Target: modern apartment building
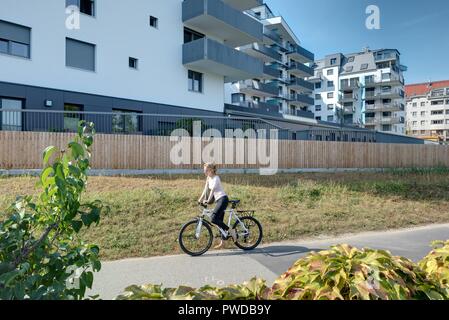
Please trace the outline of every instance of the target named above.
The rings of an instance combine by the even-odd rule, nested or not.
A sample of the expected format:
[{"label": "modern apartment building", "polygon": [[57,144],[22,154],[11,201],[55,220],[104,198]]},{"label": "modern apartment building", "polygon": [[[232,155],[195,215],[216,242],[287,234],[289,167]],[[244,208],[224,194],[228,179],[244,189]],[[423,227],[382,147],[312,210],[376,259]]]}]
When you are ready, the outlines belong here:
[{"label": "modern apartment building", "polygon": [[415,137],[442,142],[449,142],[449,81],[439,81],[424,83],[407,85],[405,88],[407,100],[406,111],[406,126],[407,134]]},{"label": "modern apartment building", "polygon": [[314,54],[302,47],[300,41],[283,17],[274,15],[268,6],[265,4],[244,12],[265,27],[262,40],[237,48],[242,52],[264,61],[264,74],[259,77],[251,77],[243,81],[236,81],[226,85],[225,98],[229,109],[236,110],[243,112],[277,116],[281,115],[288,119],[294,119],[313,118],[313,114],[307,110],[315,103],[312,96],[314,85],[303,78],[313,76],[313,70],[310,65],[314,60]]},{"label": "modern apartment building", "polygon": [[315,104],[311,109],[317,120],[337,123],[347,126],[353,126],[391,133],[405,134],[405,106],[404,79],[403,72],[408,69],[400,63],[400,52],[394,49],[372,50],[366,49],[362,52],[350,54],[333,54],[315,62],[315,76],[307,80],[315,84],[314,94]]},{"label": "modern apartment building", "polygon": [[[95,112],[178,114],[224,114],[224,82],[267,77],[264,60],[234,48],[264,42],[264,23],[244,13],[248,9],[262,5],[262,0],[171,0],[158,1],[138,0],[130,1],[84,0],[49,1],[0,0],[0,109],[28,109],[84,111]],[[13,125],[22,127],[24,120],[18,119],[1,121],[16,121]],[[80,10],[79,23],[73,9],[73,5]]]}]

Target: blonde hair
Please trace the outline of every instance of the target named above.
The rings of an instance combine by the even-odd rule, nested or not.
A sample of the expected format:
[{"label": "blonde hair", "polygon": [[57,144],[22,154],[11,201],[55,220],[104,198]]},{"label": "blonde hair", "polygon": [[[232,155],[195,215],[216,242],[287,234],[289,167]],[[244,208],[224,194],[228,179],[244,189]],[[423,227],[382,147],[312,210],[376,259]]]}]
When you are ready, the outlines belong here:
[{"label": "blonde hair", "polygon": [[214,174],[215,175],[216,175],[218,170],[217,166],[213,163],[205,163],[204,166],[204,168],[211,170]]}]

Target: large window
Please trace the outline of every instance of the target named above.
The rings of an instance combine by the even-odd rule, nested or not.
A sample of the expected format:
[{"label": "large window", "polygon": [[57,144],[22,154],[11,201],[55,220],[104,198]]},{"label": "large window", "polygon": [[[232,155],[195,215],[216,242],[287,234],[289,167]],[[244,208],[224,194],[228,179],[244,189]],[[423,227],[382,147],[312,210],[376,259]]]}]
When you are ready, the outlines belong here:
[{"label": "large window", "polygon": [[23,26],[0,20],[0,53],[2,53],[25,58],[30,58],[31,29],[27,27]]},{"label": "large window", "polygon": [[3,109],[3,112],[0,113],[1,119],[1,124],[0,129],[8,131],[22,131],[22,114],[21,112],[23,104],[22,100],[14,99],[10,99],[4,98],[6,99],[0,99],[0,109]]},{"label": "large window", "polygon": [[71,67],[92,71],[95,71],[95,45],[88,43],[68,38],[66,38],[66,66]]},{"label": "large window", "polygon": [[196,40],[201,39],[205,37],[204,34],[197,32],[188,28],[184,28],[184,43],[188,43]]},{"label": "large window", "polygon": [[77,132],[78,124],[82,119],[82,115],[78,112],[83,112],[83,106],[79,105],[71,104],[65,104],[64,107],[64,131],[69,132]]},{"label": "large window", "polygon": [[79,8],[80,12],[86,14],[86,15],[95,16],[95,1],[93,0],[66,0],[66,7],[71,6],[76,6]]},{"label": "large window", "polygon": [[141,117],[139,117],[139,113],[135,112],[128,111],[122,110],[113,110],[112,129],[113,132],[116,133],[133,134],[141,132]]},{"label": "large window", "polygon": [[193,71],[189,70],[188,73],[188,90],[194,92],[202,93],[203,91],[203,74]]}]

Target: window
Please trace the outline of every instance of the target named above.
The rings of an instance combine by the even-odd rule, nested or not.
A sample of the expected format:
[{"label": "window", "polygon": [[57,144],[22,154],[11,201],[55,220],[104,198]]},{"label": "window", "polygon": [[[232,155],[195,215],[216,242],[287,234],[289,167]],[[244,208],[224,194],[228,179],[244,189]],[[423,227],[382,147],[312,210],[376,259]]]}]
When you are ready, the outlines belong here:
[{"label": "window", "polygon": [[434,120],[430,122],[432,123],[430,124],[435,125],[444,124],[444,120]]},{"label": "window", "polygon": [[330,99],[334,98],[334,94],[335,93],[331,92],[327,94],[327,98]]},{"label": "window", "polygon": [[412,115],[413,117],[417,117],[417,112],[413,112]]},{"label": "window", "polygon": [[417,121],[413,121],[412,124],[412,125],[416,127],[418,123]]},{"label": "window", "polygon": [[327,107],[328,110],[334,110],[334,104],[328,104]]},{"label": "window", "polygon": [[353,66],[347,66],[345,69],[346,72],[352,72],[354,68]]},{"label": "window", "polygon": [[83,112],[83,106],[71,104],[65,104],[64,107],[64,131],[69,132],[77,132],[78,124],[82,119],[82,115],[78,112]]},{"label": "window", "polygon": [[320,112],[321,110],[321,105],[315,105],[315,110],[316,112]]},{"label": "window", "polygon": [[119,133],[130,134],[137,133],[141,131],[140,126],[140,118],[138,113],[129,111],[121,110],[113,110],[112,127],[112,131],[115,133]]},{"label": "window", "polygon": [[390,80],[391,76],[391,73],[382,73],[382,80]]},{"label": "window", "polygon": [[368,64],[365,63],[361,65],[361,70],[367,70],[368,68]]},{"label": "window", "polygon": [[[321,116],[319,116],[315,118],[317,121],[321,121],[322,117],[321,119]],[[317,136],[317,138],[320,137],[322,136]],[[323,138],[319,139],[322,140],[322,139]]]},{"label": "window", "polygon": [[417,103],[415,101],[412,105],[413,107],[417,107]]},{"label": "window", "polygon": [[154,28],[158,28],[158,18],[154,17],[155,16],[150,16],[150,26]]},{"label": "window", "polygon": [[421,114],[421,116],[426,116],[426,111],[422,111]]},{"label": "window", "polygon": [[348,58],[348,62],[350,63],[354,62],[355,58],[356,57],[352,56]]},{"label": "window", "polygon": [[320,82],[316,83],[315,84],[315,89],[321,89],[322,85],[322,83]]},{"label": "window", "polygon": [[188,90],[194,92],[202,93],[203,91],[203,74],[193,71],[189,70],[188,73]]},{"label": "window", "polygon": [[327,69],[327,75],[329,76],[334,74],[334,70],[333,69],[329,69],[328,71]]},{"label": "window", "polygon": [[238,103],[245,102],[246,98],[245,94],[238,93],[234,93],[233,95],[232,93],[232,103]]},{"label": "window", "polygon": [[315,94],[315,100],[321,100],[321,94]]},{"label": "window", "polygon": [[442,115],[444,114],[444,110],[438,110],[434,111],[431,111],[431,115]]},{"label": "window", "polygon": [[392,126],[390,125],[383,125],[382,127],[382,131],[392,131]]},{"label": "window", "polygon": [[86,15],[95,16],[95,1],[93,0],[66,0],[66,7],[71,6],[76,6],[79,8],[80,12],[86,14]]},{"label": "window", "polygon": [[0,129],[8,131],[22,131],[22,115],[21,111],[23,103],[22,100],[14,99],[0,99],[0,109],[4,110],[2,113],[1,118]]},{"label": "window", "polygon": [[91,71],[95,71],[95,55],[96,45],[80,41],[74,39],[66,38],[66,66]]},{"label": "window", "polygon": [[444,104],[444,100],[440,100],[436,101],[432,101],[431,103],[432,107],[434,105],[443,105]]},{"label": "window", "polygon": [[27,27],[23,26],[0,20],[0,52],[6,54],[26,58],[30,58],[30,49],[31,29]]},{"label": "window", "polygon": [[424,120],[425,121],[421,121],[421,126],[425,126],[426,125],[426,121]]},{"label": "window", "polygon": [[328,116],[327,119],[328,122],[333,122],[334,120],[334,116]]},{"label": "window", "polygon": [[130,57],[129,60],[129,67],[133,69],[138,69],[138,59]]},{"label": "window", "polygon": [[184,43],[187,43],[204,38],[205,36],[205,35],[192,30],[187,28],[184,28]]},{"label": "window", "polygon": [[327,86],[331,88],[334,87],[334,82],[332,81],[328,81]]},{"label": "window", "polygon": [[421,107],[425,107],[426,102],[425,104],[425,102],[421,102],[420,106],[421,104]]},{"label": "window", "polygon": [[337,63],[337,59],[336,58],[332,58],[331,60],[330,58],[330,65],[336,65]]}]

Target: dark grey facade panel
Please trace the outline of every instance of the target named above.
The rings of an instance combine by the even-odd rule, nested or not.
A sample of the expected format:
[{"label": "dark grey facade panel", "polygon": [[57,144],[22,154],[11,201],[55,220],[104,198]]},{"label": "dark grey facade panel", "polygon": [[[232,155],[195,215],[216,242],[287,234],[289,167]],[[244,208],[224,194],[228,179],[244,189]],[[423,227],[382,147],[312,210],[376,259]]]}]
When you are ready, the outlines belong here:
[{"label": "dark grey facade panel", "polygon": [[17,42],[30,45],[31,41],[31,28],[12,23],[6,21],[0,20],[0,38],[3,39]]},{"label": "dark grey facade panel", "polygon": [[69,38],[66,38],[66,66],[93,71],[95,71],[95,57],[96,45]]}]

